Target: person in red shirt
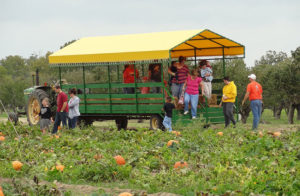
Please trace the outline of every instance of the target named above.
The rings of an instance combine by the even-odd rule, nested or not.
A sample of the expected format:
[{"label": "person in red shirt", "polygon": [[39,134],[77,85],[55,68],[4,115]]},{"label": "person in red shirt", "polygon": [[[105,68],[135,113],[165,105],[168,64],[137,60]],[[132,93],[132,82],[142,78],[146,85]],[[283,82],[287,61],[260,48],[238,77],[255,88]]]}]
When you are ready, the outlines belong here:
[{"label": "person in red shirt", "polygon": [[53,134],[57,133],[58,127],[61,123],[62,122],[64,127],[68,126],[67,125],[67,118],[69,109],[68,106],[68,96],[62,91],[60,86],[58,85],[56,86],[55,87],[55,91],[58,95],[57,96],[57,108],[54,125],[52,132],[52,134]]},{"label": "person in red shirt", "polygon": [[[137,80],[139,77],[139,73],[137,69],[134,69],[134,64],[129,64],[131,65],[125,65],[125,68],[123,72],[123,83],[134,83],[135,81],[135,76]],[[135,92],[135,88],[133,87],[125,87],[123,90],[125,94],[134,94]]]},{"label": "person in red shirt", "polygon": [[252,110],[253,118],[253,124],[252,128],[253,130],[257,130],[261,115],[262,109],[262,92],[263,94],[262,86],[257,82],[256,81],[256,75],[254,74],[252,74],[248,76],[250,82],[247,87],[247,91],[242,102],[242,105],[245,105],[244,104],[248,97],[249,97],[251,110]]}]

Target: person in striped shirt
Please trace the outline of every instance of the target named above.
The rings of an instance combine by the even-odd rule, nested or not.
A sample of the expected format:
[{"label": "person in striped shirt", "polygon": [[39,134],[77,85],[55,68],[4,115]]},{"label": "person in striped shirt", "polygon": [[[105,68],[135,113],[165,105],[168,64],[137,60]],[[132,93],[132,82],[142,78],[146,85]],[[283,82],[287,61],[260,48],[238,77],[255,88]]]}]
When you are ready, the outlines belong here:
[{"label": "person in striped shirt", "polygon": [[182,88],[187,78],[189,73],[189,69],[187,65],[185,64],[186,58],[182,56],[180,56],[179,59],[179,63],[177,63],[176,68],[177,68],[177,72],[172,74],[175,76],[172,81],[171,92],[172,90],[172,96],[175,97],[179,98],[182,92]]}]

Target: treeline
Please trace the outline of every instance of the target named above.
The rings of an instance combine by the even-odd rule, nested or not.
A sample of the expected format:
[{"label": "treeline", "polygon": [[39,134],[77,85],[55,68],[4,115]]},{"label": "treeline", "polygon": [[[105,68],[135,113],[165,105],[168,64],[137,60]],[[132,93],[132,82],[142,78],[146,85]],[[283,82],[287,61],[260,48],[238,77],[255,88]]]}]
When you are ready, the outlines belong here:
[{"label": "treeline", "polygon": [[[226,74],[236,83],[238,90],[238,102],[240,106],[245,93],[246,87],[249,82],[247,76],[251,73],[257,74],[257,81],[262,84],[264,92],[263,97],[264,107],[273,110],[274,117],[279,119],[282,110],[286,110],[288,115],[289,123],[293,123],[293,117],[296,109],[297,111],[297,119],[300,120],[300,46],[294,51],[292,51],[290,56],[282,52],[269,51],[255,62],[255,67],[247,67],[243,59],[226,60]],[[25,107],[23,90],[34,85],[35,75],[36,70],[38,69],[41,83],[47,82],[49,84],[54,84],[58,79],[57,69],[50,68],[48,61],[48,56],[52,53],[48,52],[45,56],[41,56],[33,55],[28,58],[24,58],[20,56],[8,56],[0,61],[0,99],[7,108],[11,110],[16,110],[16,108],[21,108]],[[108,75],[101,73],[105,71],[98,67],[87,75],[88,82],[97,82],[104,79],[100,76]],[[81,81],[81,74],[77,74],[76,69],[67,69],[64,77],[69,83]],[[212,64],[215,78],[220,78],[223,76],[222,61],[214,61]],[[246,122],[251,108],[246,104],[239,109],[242,116],[242,121]],[[221,83],[219,87],[223,88]]]}]

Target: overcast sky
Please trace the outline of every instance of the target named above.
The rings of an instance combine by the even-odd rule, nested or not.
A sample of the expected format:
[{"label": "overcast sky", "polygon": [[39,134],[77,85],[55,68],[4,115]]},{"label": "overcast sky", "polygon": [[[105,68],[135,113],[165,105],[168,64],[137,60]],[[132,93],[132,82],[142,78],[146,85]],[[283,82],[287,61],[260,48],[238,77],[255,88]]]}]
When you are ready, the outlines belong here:
[{"label": "overcast sky", "polygon": [[246,46],[246,62],[248,66],[253,66],[255,60],[257,60],[269,50],[281,51],[289,53],[300,45],[300,0],[250,0],[246,1],[240,0],[227,0],[221,1],[209,0],[205,1],[197,0],[111,0],[104,1],[100,0],[0,0],[0,59],[4,58],[9,55],[20,55],[26,58],[32,54],[43,55],[48,51],[57,51],[61,45],[70,40],[91,36],[113,35],[183,30],[202,29],[206,28],[232,39]]}]

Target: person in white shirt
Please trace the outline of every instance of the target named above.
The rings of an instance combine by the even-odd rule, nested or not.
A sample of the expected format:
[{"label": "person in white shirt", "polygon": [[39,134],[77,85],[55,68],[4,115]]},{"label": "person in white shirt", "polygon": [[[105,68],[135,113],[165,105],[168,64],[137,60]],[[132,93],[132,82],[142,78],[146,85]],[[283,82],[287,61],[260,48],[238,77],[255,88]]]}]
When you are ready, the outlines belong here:
[{"label": "person in white shirt", "polygon": [[79,97],[76,96],[76,89],[74,88],[70,90],[69,89],[69,93],[70,99],[68,103],[69,107],[69,112],[68,121],[69,129],[74,129],[76,126],[78,118],[79,115],[80,117],[79,106],[80,101]]}]

